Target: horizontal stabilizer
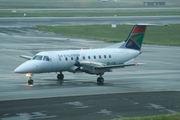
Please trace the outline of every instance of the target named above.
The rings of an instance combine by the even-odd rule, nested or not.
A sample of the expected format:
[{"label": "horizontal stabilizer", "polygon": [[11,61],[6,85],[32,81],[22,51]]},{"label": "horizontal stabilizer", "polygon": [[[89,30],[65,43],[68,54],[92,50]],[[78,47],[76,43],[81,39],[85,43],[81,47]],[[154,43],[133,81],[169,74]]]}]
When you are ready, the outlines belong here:
[{"label": "horizontal stabilizer", "polygon": [[24,55],[20,55],[19,57],[30,60],[32,57],[30,56]]}]

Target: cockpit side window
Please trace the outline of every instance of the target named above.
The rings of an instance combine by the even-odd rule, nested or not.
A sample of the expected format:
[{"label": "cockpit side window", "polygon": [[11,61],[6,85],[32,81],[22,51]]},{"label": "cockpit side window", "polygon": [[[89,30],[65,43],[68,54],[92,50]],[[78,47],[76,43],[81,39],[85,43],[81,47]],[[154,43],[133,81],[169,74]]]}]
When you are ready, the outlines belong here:
[{"label": "cockpit side window", "polygon": [[42,60],[43,56],[41,55],[37,55],[32,59],[35,60]]},{"label": "cockpit side window", "polygon": [[49,57],[48,56],[44,56],[43,61],[50,61]]}]

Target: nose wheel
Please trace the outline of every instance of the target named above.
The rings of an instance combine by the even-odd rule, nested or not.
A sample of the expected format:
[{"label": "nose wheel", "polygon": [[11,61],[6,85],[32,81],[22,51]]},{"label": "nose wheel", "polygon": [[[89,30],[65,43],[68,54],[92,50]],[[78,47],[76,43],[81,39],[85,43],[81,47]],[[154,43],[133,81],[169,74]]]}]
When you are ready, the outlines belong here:
[{"label": "nose wheel", "polygon": [[64,75],[61,73],[57,75],[57,79],[59,80],[63,80],[64,79]]},{"label": "nose wheel", "polygon": [[34,82],[31,78],[29,81],[28,79],[28,84],[31,85],[33,85]]}]

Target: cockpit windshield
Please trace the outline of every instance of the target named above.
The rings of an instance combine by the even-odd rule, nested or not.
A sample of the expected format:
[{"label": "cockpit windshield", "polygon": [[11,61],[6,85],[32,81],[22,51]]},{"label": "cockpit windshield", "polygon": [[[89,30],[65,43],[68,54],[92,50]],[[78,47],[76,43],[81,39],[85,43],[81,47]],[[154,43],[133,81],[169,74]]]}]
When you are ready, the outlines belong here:
[{"label": "cockpit windshield", "polygon": [[32,59],[35,60],[42,60],[43,56],[41,55],[37,55]]},{"label": "cockpit windshield", "polygon": [[44,56],[43,60],[46,61],[50,61],[49,57],[48,56]]},{"label": "cockpit windshield", "polygon": [[33,59],[33,60],[37,60],[50,61],[50,58],[48,56],[36,55]]}]

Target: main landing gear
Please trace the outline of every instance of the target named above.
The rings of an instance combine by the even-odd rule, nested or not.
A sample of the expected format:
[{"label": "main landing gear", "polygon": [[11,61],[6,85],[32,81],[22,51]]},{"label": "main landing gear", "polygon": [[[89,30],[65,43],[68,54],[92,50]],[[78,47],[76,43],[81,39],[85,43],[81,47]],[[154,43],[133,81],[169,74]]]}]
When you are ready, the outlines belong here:
[{"label": "main landing gear", "polygon": [[60,74],[57,75],[57,79],[59,80],[63,80],[64,78],[64,76],[61,71]]},{"label": "main landing gear", "polygon": [[101,74],[100,77],[97,78],[97,83],[99,84],[103,84],[104,83],[104,79]]}]

